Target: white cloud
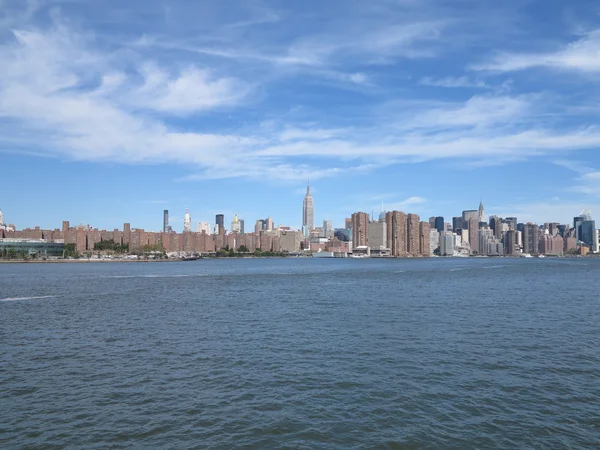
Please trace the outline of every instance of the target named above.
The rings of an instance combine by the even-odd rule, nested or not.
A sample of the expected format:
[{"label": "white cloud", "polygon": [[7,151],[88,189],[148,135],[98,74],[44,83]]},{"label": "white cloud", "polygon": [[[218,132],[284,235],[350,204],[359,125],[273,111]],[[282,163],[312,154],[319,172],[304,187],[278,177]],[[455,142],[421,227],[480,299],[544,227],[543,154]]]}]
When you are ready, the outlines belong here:
[{"label": "white cloud", "polygon": [[466,76],[462,76],[458,77],[446,77],[442,78],[424,77],[419,80],[419,84],[426,86],[438,87],[453,88],[489,88],[490,86],[482,80],[472,80]]},{"label": "white cloud", "polygon": [[574,70],[584,72],[596,72],[600,71],[600,29],[597,29],[558,50],[552,52],[530,53],[506,53],[497,55],[488,62],[471,66],[473,70],[499,71],[504,72],[524,70],[535,67],[544,67],[569,70]]}]

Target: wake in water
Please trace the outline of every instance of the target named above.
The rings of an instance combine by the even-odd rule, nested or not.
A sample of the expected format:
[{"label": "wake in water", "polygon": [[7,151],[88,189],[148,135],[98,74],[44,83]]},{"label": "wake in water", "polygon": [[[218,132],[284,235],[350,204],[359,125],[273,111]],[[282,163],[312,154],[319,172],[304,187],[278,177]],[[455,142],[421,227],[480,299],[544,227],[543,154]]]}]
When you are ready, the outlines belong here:
[{"label": "wake in water", "polygon": [[52,295],[49,295],[45,296],[41,296],[21,297],[12,297],[1,299],[0,298],[0,302],[19,301],[31,300],[42,299],[50,298],[54,298],[56,297]]}]

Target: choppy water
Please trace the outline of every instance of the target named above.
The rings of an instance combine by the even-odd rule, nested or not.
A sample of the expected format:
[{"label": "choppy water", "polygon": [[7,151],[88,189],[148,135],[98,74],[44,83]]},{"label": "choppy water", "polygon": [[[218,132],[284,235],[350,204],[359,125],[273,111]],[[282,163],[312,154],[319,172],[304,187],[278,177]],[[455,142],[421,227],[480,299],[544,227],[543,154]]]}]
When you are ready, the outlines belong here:
[{"label": "choppy water", "polygon": [[587,448],[600,446],[600,260],[549,259],[541,260],[477,259],[453,260],[313,260],[309,259],[219,260],[157,264],[80,264],[0,265],[0,447],[5,448],[463,448]]}]

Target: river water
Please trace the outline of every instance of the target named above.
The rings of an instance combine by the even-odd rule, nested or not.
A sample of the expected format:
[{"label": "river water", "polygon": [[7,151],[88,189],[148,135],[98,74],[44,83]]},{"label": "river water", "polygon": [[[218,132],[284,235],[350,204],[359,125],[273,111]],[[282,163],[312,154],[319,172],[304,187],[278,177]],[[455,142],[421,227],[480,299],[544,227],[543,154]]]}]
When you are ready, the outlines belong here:
[{"label": "river water", "polygon": [[420,260],[232,259],[163,263],[0,264],[0,448],[76,448],[297,448],[301,449],[366,448],[587,448],[600,446],[600,259],[439,259]]}]

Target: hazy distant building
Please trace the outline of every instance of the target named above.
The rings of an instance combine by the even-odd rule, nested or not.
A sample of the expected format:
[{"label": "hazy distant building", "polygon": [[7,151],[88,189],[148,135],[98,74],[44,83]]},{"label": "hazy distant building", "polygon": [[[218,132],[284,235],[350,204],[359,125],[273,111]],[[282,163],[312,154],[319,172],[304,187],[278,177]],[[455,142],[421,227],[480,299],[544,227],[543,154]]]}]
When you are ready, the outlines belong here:
[{"label": "hazy distant building", "polygon": [[479,222],[486,222],[486,218],[485,213],[484,206],[481,200],[480,202],[479,208],[478,210]]},{"label": "hazy distant building", "polygon": [[345,218],[344,224],[344,228],[347,229],[351,229],[352,227],[352,219],[350,218]]},{"label": "hazy distant building", "polygon": [[[163,212],[163,232],[168,232],[169,224],[169,211],[165,209]],[[0,224],[1,226],[3,222],[1,216],[1,210],[0,212]]]},{"label": "hazy distant building", "polygon": [[332,221],[330,220],[324,220],[323,223],[323,236],[327,238],[329,238],[333,237],[334,231],[332,225]]},{"label": "hazy distant building", "polygon": [[307,189],[306,194],[304,198],[303,205],[303,210],[302,231],[307,238],[310,234],[310,232],[314,227],[314,201],[311,194],[310,188],[310,184],[307,184]]},{"label": "hazy distant building", "polygon": [[466,210],[462,212],[463,225],[462,228],[467,229],[468,229],[468,223],[470,219],[474,218],[478,221],[476,222],[479,223],[479,212],[476,210]]},{"label": "hazy distant building", "polygon": [[245,224],[243,219],[239,219],[240,227],[240,233],[244,234],[245,232]]},{"label": "hazy distant building", "polygon": [[407,219],[405,213],[397,211],[387,212],[385,217],[387,233],[387,244],[391,251],[392,256],[401,257],[406,256],[407,246],[406,242],[407,236],[407,230],[406,223]]},{"label": "hazy distant building", "polygon": [[217,214],[215,217],[215,234],[223,234],[225,233],[224,220],[224,215],[222,214]]},{"label": "hazy distant building", "polygon": [[231,227],[230,229],[231,233],[241,233],[241,224],[238,217],[237,213],[234,213],[234,217],[232,222],[231,223]]},{"label": "hazy distant building", "polygon": [[206,222],[199,222],[197,226],[196,231],[198,233],[203,233],[210,234],[210,225]]},{"label": "hazy distant building", "polygon": [[508,218],[504,219],[504,223],[506,223],[510,229],[517,231],[518,230],[517,227],[518,222],[516,217],[506,217]]},{"label": "hazy distant building", "polygon": [[188,208],[186,211],[184,218],[184,232],[190,232],[191,230],[191,219]]},{"label": "hazy distant building", "polygon": [[369,214],[362,212],[358,212],[353,214],[352,215],[352,240],[354,248],[359,247],[365,246],[369,246],[368,235],[369,237]]}]

